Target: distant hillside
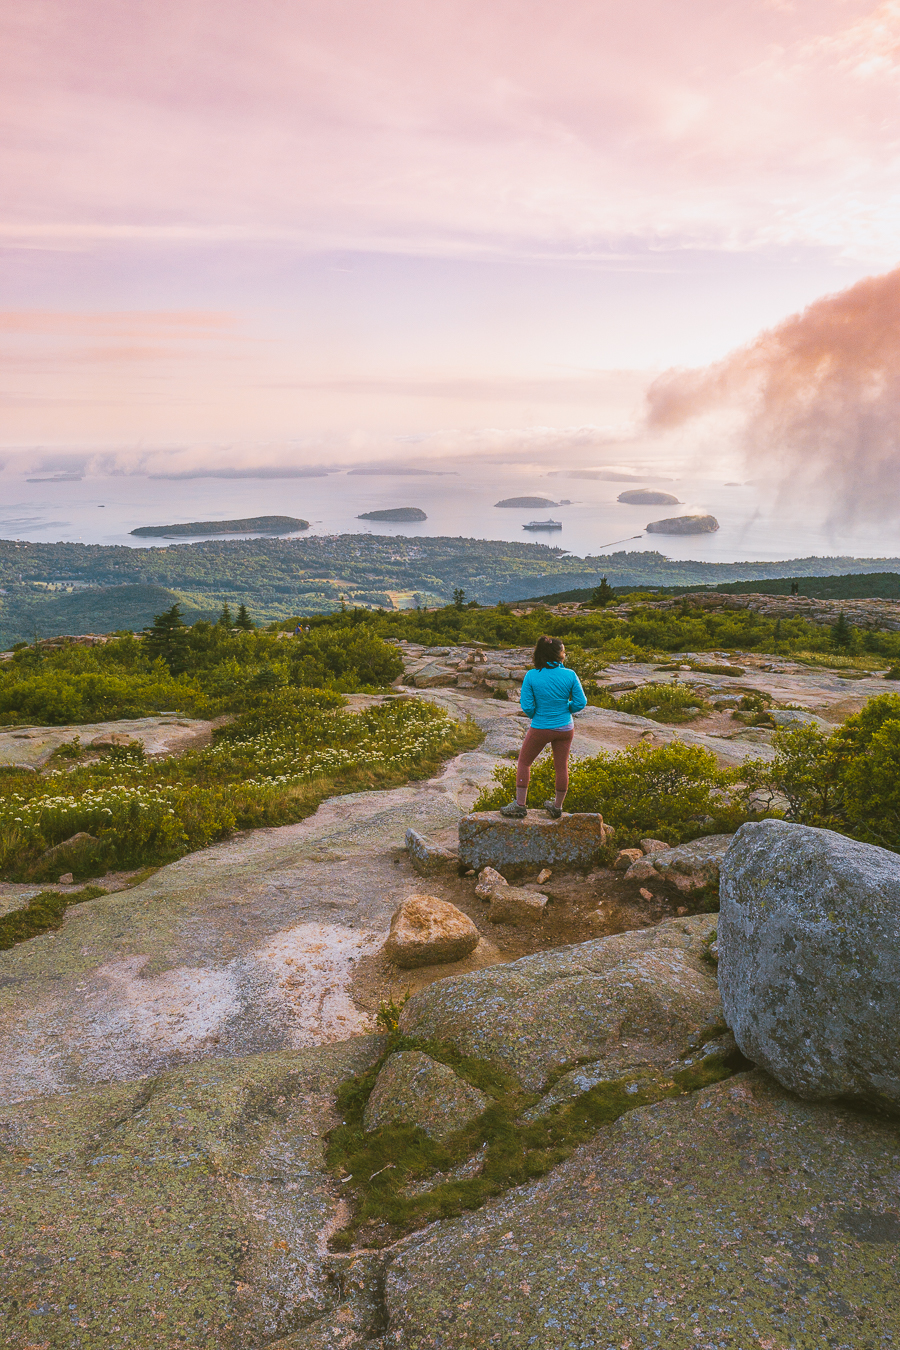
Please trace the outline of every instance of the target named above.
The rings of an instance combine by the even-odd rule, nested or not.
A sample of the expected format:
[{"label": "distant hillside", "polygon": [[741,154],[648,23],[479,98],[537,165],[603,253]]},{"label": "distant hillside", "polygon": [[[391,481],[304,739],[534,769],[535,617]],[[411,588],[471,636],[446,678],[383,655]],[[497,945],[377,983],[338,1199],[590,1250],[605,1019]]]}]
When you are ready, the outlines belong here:
[{"label": "distant hillside", "polygon": [[[699,590],[747,594],[790,595],[793,584],[797,585],[799,595],[817,599],[858,599],[871,598],[900,599],[900,572],[891,571],[827,576],[821,577],[806,575],[777,578],[715,583],[706,585],[652,586],[647,588],[661,595],[677,595]],[[524,603],[546,603],[589,602],[594,588],[580,588],[534,598]],[[632,585],[612,586],[617,595],[624,595],[636,588]]]},{"label": "distant hillside", "polygon": [[41,635],[139,628],[177,599],[193,618],[217,616],[226,601],[233,611],[243,601],[256,624],[333,611],[342,605],[395,608],[449,603],[458,587],[468,600],[486,604],[550,595],[586,599],[604,574],[615,589],[690,589],[748,583],[747,589],[761,589],[760,582],[787,583],[798,577],[803,595],[809,578],[827,578],[827,585],[846,584],[838,574],[900,573],[900,558],[811,557],[773,562],[712,563],[669,559],[656,550],[580,558],[547,544],[459,537],[410,537],[355,533],[346,535],[181,542],[146,548],[66,542],[52,544],[0,539],[0,648]]},{"label": "distant hillside", "polygon": [[285,534],[307,529],[310,523],[302,519],[276,515],[234,520],[194,522],[159,526],[138,527],[130,532],[131,536],[146,537],[180,538],[244,533],[253,534]]},{"label": "distant hillside", "polygon": [[201,610],[170,589],[151,585],[123,585],[114,587],[79,590],[71,593],[29,597],[30,602],[21,605],[8,633],[4,622],[2,636],[4,646],[14,641],[65,634],[104,633],[122,629],[139,631],[152,622],[154,617],[177,602],[181,604],[188,622],[217,616],[218,611]]}]

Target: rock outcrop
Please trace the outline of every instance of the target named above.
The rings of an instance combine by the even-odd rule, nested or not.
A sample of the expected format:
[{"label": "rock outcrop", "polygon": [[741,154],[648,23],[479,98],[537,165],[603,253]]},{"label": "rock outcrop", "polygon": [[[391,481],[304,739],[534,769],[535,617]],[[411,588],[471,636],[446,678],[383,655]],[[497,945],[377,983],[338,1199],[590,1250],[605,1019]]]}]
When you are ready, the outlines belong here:
[{"label": "rock outcrop", "polygon": [[0,1174],[0,1207],[3,1211],[4,1269],[0,1316],[7,1344],[16,1346],[217,1347],[267,1345],[322,1318],[341,1301],[326,1245],[338,1211],[335,1183],[325,1168],[323,1136],[339,1122],[333,1098],[342,1080],[369,1067],[383,1050],[383,1038],[369,1036],[327,1047],[231,1060],[212,1059],[151,1080],[103,1085],[30,1102],[6,1103],[0,1110],[5,1146]]},{"label": "rock outcrop", "polygon": [[769,820],[744,825],[737,833],[722,866],[718,936],[719,976],[726,1016],[742,1051],[798,1096],[811,1099],[856,1098],[898,1108],[900,1101],[900,856],[825,830]]},{"label": "rock outcrop", "polygon": [[715,927],[715,916],[704,915],[668,921],[658,926],[524,957],[513,963],[443,980],[414,995],[400,1016],[403,1033],[448,1042],[463,1054],[503,1063],[529,1091],[538,1091],[555,1072],[578,1062],[603,1060],[610,1069],[639,1064],[668,1064],[680,1054],[693,1036],[722,1017],[714,970],[705,958],[706,943]]},{"label": "rock outcrop", "polygon": [[393,915],[389,935],[383,951],[394,964],[407,968],[458,961],[469,955],[479,943],[479,933],[471,919],[455,906],[434,896],[416,894],[404,900]]},{"label": "rock outcrop", "polygon": [[695,1094],[629,1112],[550,1174],[475,1211],[430,1227],[393,1248],[384,1275],[384,1346],[396,1350],[479,1350],[488,1346],[568,1350],[581,1347],[681,1350],[780,1350],[791,1345],[851,1350],[892,1344],[900,1335],[900,1295],[896,1274],[900,1234],[895,1176],[897,1145],[894,1124],[794,1099],[760,1073],[738,1076]]}]

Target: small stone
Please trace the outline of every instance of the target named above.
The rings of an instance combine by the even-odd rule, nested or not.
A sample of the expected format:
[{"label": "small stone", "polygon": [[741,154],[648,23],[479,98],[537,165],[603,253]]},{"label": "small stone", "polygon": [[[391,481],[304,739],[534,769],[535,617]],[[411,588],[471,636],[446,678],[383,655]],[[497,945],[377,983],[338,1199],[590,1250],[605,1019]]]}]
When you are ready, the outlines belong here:
[{"label": "small stone", "polygon": [[494,889],[491,895],[491,905],[487,918],[494,923],[508,923],[516,926],[540,923],[547,903],[547,897],[540,893],[523,888],[512,887],[505,884]]},{"label": "small stone", "polygon": [[458,961],[469,955],[479,943],[479,933],[472,920],[455,906],[436,897],[421,894],[411,896],[402,902],[392,917],[390,933],[383,950],[393,963],[405,968]]},{"label": "small stone", "polygon": [[642,881],[650,879],[658,879],[658,874],[655,867],[652,855],[647,857],[639,853],[638,859],[630,864],[624,878],[629,881]]},{"label": "small stone", "polygon": [[640,849],[644,855],[649,855],[668,850],[671,846],[663,841],[651,838],[640,839]]},{"label": "small stone", "polygon": [[623,871],[627,871],[632,864],[642,859],[643,855],[641,849],[634,848],[632,849],[623,849],[618,852],[614,864],[615,870]]},{"label": "small stone", "polygon": [[544,868],[539,873],[536,879],[537,884],[541,885],[548,881],[551,877],[552,873],[550,869]]},{"label": "small stone", "polygon": [[677,915],[681,916],[685,915],[688,911],[687,906],[679,906],[676,911]]},{"label": "small stone", "polygon": [[478,883],[475,889],[475,895],[484,900],[490,900],[494,889],[498,886],[506,886],[507,882],[503,876],[493,868],[489,866],[483,868],[478,874]]},{"label": "small stone", "polygon": [[463,874],[468,878],[476,875],[475,869],[469,869]]},{"label": "small stone", "polygon": [[105,732],[92,739],[89,744],[92,749],[101,750],[106,750],[116,747],[127,747],[142,744],[139,740],[124,733],[116,732]]},{"label": "small stone", "polygon": [[482,1113],[490,1103],[487,1096],[461,1079],[447,1066],[418,1051],[401,1051],[390,1056],[379,1074],[366,1106],[362,1125],[367,1132],[395,1123],[417,1126],[433,1139],[441,1140],[462,1128]]},{"label": "small stone", "polygon": [[649,901],[653,899],[652,893],[647,889],[642,887],[639,892],[640,896],[646,901]]},{"label": "small stone", "polygon": [[63,885],[69,885],[74,884],[74,876],[72,872],[68,872],[59,876],[58,880],[58,884]]}]

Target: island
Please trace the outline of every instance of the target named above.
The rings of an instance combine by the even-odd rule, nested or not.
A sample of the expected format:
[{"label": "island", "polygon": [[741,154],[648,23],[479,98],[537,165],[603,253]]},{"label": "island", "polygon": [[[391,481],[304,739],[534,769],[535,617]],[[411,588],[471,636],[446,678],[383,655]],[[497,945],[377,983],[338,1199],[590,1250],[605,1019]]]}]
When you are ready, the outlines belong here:
[{"label": "island", "polygon": [[650,523],[645,527],[647,532],[672,535],[691,535],[715,532],[719,529],[719,522],[711,515],[687,515],[674,518],[669,518]]},{"label": "island", "polygon": [[233,534],[287,534],[307,529],[310,523],[302,519],[285,516],[263,516],[234,520],[194,522],[159,526],[139,527],[129,532],[132,536],[145,537],[192,537]]},{"label": "island", "polygon": [[679,499],[675,496],[664,492],[648,490],[629,490],[619,494],[616,500],[620,503],[642,505],[660,505],[679,504]]},{"label": "island", "polygon": [[408,507],[378,510],[360,514],[356,519],[396,523],[409,522],[417,522],[427,520],[427,514],[419,508]]},{"label": "island", "polygon": [[559,502],[542,497],[531,496],[504,499],[495,503],[495,507],[504,508],[542,508],[558,506]]}]

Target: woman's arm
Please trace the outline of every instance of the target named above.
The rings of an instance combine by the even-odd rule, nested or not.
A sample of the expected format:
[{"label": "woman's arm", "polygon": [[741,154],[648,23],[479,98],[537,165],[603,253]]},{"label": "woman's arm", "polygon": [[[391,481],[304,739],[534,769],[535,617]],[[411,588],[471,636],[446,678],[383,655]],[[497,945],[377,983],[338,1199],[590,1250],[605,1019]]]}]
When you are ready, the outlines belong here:
[{"label": "woman's arm", "polygon": [[532,685],[532,672],[528,671],[523,680],[520,695],[520,704],[524,712],[530,717],[534,716],[536,709],[536,701],[534,691]]},{"label": "woman's arm", "polygon": [[572,670],[572,686],[569,699],[569,709],[573,714],[582,711],[587,705],[587,699],[577,674]]}]

